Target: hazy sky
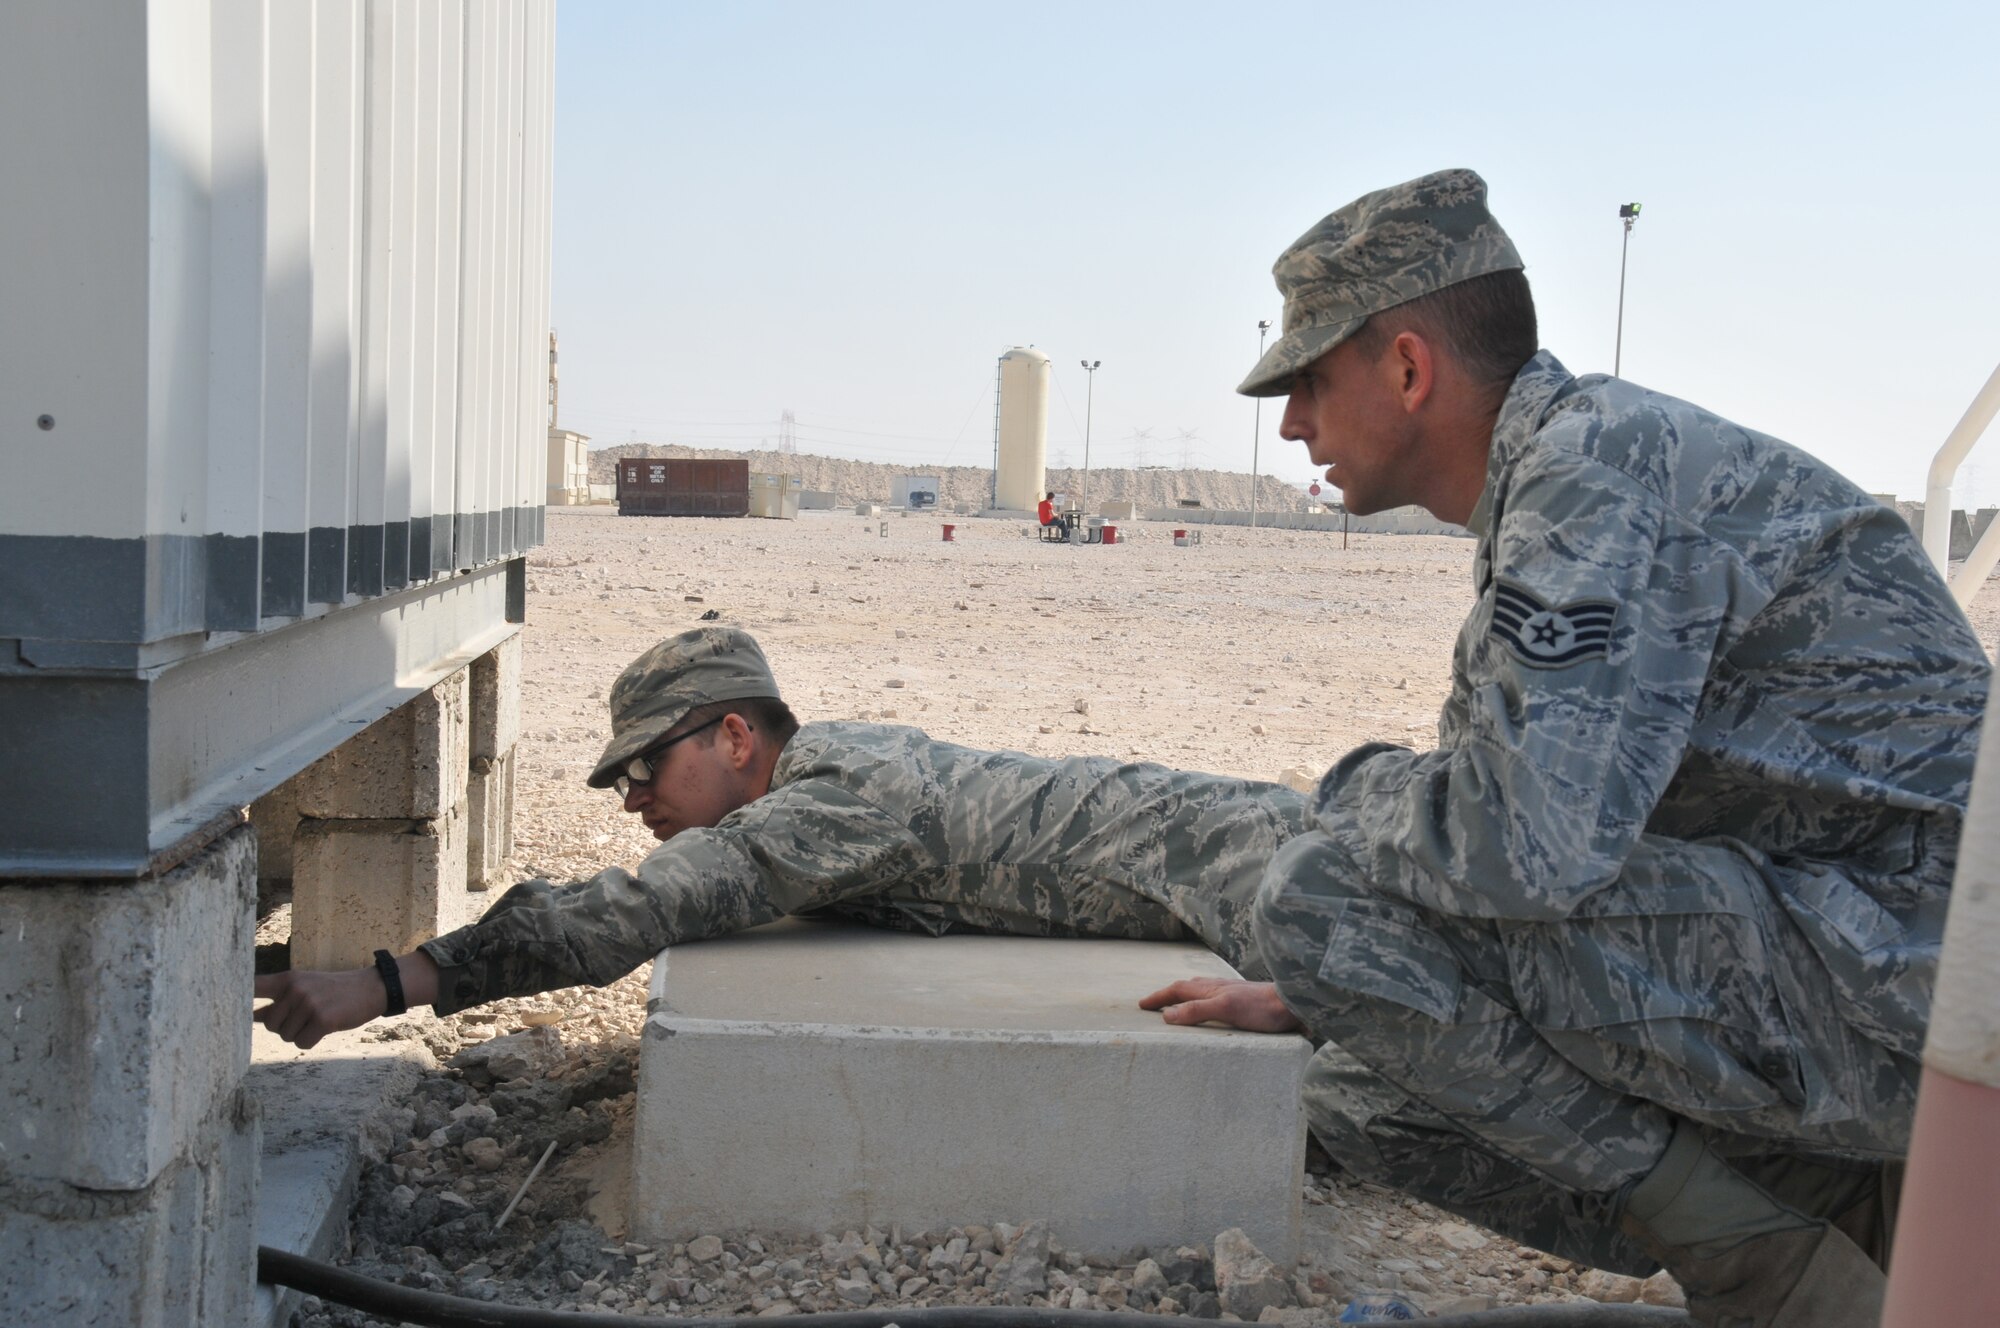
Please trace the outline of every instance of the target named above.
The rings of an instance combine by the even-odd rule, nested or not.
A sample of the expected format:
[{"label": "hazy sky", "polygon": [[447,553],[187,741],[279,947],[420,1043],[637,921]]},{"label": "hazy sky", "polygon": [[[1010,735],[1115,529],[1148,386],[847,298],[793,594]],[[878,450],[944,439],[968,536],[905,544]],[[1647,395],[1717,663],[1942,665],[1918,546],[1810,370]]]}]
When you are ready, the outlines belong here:
[{"label": "hazy sky", "polygon": [[[1251,465],[1254,404],[1231,391],[1257,355],[1256,321],[1280,314],[1268,267],[1316,219],[1365,191],[1449,165],[1476,168],[1529,267],[1547,345],[1575,372],[1612,369],[1623,201],[1642,201],[1626,292],[1624,374],[1806,447],[1869,488],[1919,497],[1929,458],[2000,359],[2000,6],[1299,4],[629,3],[565,0],[558,15],[554,307],[562,348],[563,422],[603,445],[632,440],[757,447],[792,409],[801,450],[908,464],[991,464],[995,358],[1012,344],[1035,344],[1054,358],[1050,462],[1082,464],[1086,389],[1080,358],[1098,359],[1090,464]],[[1276,437],[1278,402],[1262,410],[1261,469],[1291,480],[1312,476],[1301,447]],[[2000,497],[2000,440],[1992,440],[1974,495]]]}]

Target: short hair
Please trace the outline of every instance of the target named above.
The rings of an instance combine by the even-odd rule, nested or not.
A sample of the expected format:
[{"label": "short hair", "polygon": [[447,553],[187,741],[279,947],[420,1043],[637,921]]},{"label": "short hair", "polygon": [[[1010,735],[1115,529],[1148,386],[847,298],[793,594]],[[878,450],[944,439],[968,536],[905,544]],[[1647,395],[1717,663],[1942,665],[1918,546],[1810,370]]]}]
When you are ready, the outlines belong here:
[{"label": "short hair", "polygon": [[[676,727],[680,732],[688,732],[705,724],[713,723],[731,714],[739,715],[753,730],[763,730],[771,735],[777,747],[782,749],[799,730],[800,723],[787,704],[777,697],[755,697],[717,701],[691,709]],[[710,744],[714,742],[714,730],[694,740]]]},{"label": "short hair", "polygon": [[1398,333],[1414,330],[1443,345],[1478,384],[1489,388],[1506,386],[1539,349],[1538,326],[1531,289],[1523,270],[1510,269],[1470,278],[1371,316],[1352,337],[1371,358],[1378,357]]}]

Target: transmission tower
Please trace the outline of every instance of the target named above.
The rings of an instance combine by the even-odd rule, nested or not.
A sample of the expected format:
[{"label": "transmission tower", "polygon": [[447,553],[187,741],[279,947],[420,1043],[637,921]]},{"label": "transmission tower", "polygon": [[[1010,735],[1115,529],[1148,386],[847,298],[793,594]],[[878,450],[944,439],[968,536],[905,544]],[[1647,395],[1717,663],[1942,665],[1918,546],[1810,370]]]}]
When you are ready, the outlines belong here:
[{"label": "transmission tower", "polygon": [[780,424],[781,428],[779,439],[778,450],[781,454],[791,455],[796,453],[796,422],[794,412],[788,408],[781,412]]},{"label": "transmission tower", "polygon": [[1151,448],[1154,441],[1152,428],[1134,428],[1129,436],[1135,470],[1147,468]]},{"label": "transmission tower", "polygon": [[1199,449],[1200,438],[1197,430],[1182,428],[1177,431],[1176,442],[1179,448],[1180,468],[1184,471],[1191,468],[1193,457]]}]

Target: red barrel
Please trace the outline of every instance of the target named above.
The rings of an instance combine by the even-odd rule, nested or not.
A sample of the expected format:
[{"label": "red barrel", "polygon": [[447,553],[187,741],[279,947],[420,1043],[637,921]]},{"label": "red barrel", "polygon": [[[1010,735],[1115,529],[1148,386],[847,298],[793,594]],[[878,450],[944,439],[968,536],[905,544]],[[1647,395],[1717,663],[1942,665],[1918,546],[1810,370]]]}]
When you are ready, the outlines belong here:
[{"label": "red barrel", "polygon": [[951,523],[942,523],[942,540],[945,542],[955,542],[955,525]]},{"label": "red barrel", "polygon": [[1107,545],[1118,543],[1117,530],[1115,525],[1106,524],[1101,527],[1102,533],[1102,542]]}]

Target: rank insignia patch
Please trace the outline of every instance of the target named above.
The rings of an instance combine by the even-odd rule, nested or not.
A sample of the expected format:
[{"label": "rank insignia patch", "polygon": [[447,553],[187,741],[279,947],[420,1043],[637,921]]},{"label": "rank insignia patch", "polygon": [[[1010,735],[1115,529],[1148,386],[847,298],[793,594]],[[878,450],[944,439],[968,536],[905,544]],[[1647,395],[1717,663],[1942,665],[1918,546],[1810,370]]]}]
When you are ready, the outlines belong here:
[{"label": "rank insignia patch", "polygon": [[1604,600],[1579,600],[1555,608],[1526,589],[1503,581],[1495,583],[1495,603],[1491,626],[1492,634],[1526,664],[1544,668],[1562,667],[1593,656],[1606,657],[1618,604]]}]

